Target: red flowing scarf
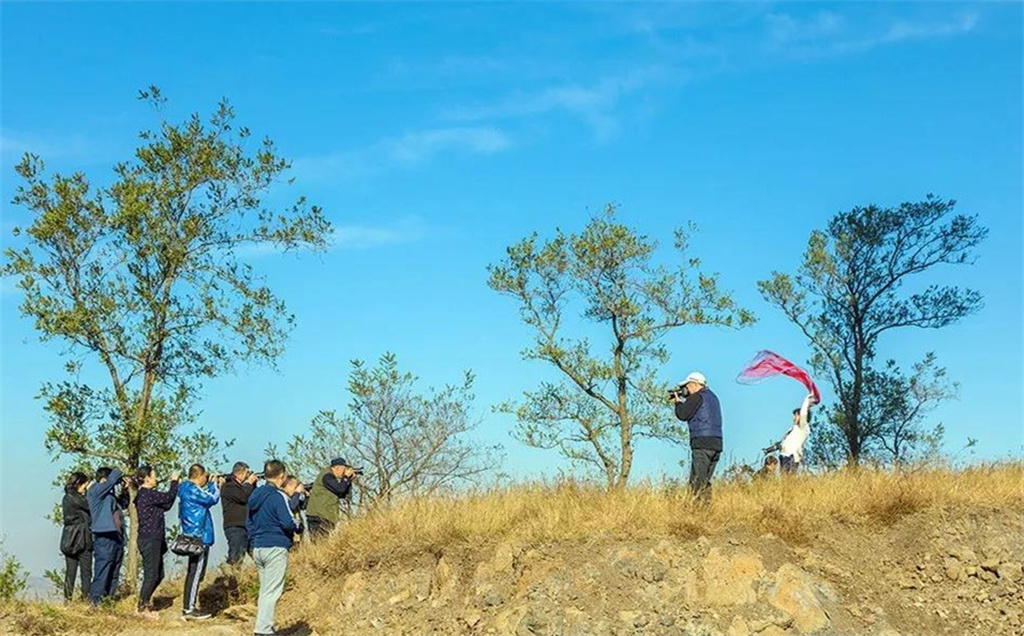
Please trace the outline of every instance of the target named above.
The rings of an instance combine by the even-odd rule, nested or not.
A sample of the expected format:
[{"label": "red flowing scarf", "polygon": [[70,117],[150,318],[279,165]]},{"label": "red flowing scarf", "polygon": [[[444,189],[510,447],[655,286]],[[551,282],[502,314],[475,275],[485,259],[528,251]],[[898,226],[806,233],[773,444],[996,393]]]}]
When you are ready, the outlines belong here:
[{"label": "red flowing scarf", "polygon": [[816,400],[820,402],[820,393],[814,382],[806,371],[774,352],[763,350],[758,353],[747,367],[737,376],[737,382],[744,384],[755,384],[775,375],[784,375],[792,378],[800,382],[814,395]]}]

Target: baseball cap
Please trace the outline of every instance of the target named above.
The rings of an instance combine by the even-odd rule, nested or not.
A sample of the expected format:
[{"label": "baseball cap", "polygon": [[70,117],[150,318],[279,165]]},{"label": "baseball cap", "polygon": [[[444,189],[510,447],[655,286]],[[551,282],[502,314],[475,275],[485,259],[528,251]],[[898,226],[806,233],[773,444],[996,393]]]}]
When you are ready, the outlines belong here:
[{"label": "baseball cap", "polygon": [[698,372],[691,372],[686,378],[683,383],[684,384],[691,382],[706,386],[707,382],[705,377],[702,373]]},{"label": "baseball cap", "polygon": [[335,458],[331,460],[330,465],[332,467],[337,466],[348,467],[349,465],[345,459],[341,458]]}]

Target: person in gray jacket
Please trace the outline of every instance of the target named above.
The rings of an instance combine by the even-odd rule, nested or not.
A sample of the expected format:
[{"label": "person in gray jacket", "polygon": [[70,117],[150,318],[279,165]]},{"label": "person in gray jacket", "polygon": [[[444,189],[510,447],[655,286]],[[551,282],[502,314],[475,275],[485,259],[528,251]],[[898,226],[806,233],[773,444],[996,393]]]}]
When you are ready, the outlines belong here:
[{"label": "person in gray jacket", "polygon": [[122,472],[115,468],[102,467],[97,470],[95,483],[86,490],[86,497],[90,509],[94,559],[93,578],[90,587],[90,600],[95,605],[115,594],[118,586],[124,551],[124,510],[128,504],[128,491],[122,487],[118,494],[117,490],[118,486],[123,486],[124,479]]}]

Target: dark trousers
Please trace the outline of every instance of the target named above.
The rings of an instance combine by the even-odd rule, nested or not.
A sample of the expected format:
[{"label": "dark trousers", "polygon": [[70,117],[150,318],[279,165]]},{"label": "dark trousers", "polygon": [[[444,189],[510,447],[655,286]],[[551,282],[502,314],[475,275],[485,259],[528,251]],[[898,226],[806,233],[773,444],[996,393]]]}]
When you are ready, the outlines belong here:
[{"label": "dark trousers", "polygon": [[187,612],[193,611],[197,609],[199,588],[201,582],[204,578],[209,554],[209,547],[208,545],[200,555],[193,556],[189,556],[184,588],[183,601],[183,610]]},{"label": "dark trousers", "polygon": [[697,448],[691,448],[691,465],[689,483],[691,490],[696,498],[704,502],[710,501],[711,495],[711,479],[720,457],[722,451]]},{"label": "dark trousers", "polygon": [[65,555],[66,568],[64,582],[64,596],[66,600],[71,601],[73,597],[76,575],[80,572],[80,582],[82,598],[89,598],[89,589],[92,577],[93,551],[91,550],[85,550],[73,557]]},{"label": "dark trousers", "polygon": [[246,527],[234,526],[224,528],[228,546],[227,562],[232,565],[240,563],[244,557],[248,549],[248,539]]},{"label": "dark trousers", "polygon": [[139,536],[138,546],[143,568],[143,579],[139,599],[139,607],[149,609],[153,594],[164,578],[164,555],[167,551],[166,542],[163,537],[151,537]]},{"label": "dark trousers", "polygon": [[327,535],[333,530],[335,523],[315,516],[307,516],[307,523],[309,531],[310,540],[312,541]]},{"label": "dark trousers", "polygon": [[102,599],[113,596],[117,590],[124,553],[124,540],[122,534],[118,532],[108,532],[104,533],[94,533],[93,549],[94,555],[94,571],[89,594],[91,602],[95,605],[99,604]]},{"label": "dark trousers", "polygon": [[781,472],[786,473],[795,473],[797,466],[793,456],[789,455],[780,455],[780,462]]}]

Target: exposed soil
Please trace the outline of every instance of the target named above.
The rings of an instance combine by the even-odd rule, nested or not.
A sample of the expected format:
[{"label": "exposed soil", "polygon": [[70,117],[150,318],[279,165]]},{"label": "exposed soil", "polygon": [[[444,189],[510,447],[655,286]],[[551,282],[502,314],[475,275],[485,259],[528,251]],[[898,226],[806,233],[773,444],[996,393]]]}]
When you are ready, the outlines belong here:
[{"label": "exposed soil", "polygon": [[[879,636],[1013,636],[1024,634],[1024,541],[1024,511],[988,509],[957,511],[934,509],[901,517],[888,526],[834,524],[811,535],[781,523],[777,535],[739,531],[716,537],[691,536],[684,527],[671,537],[629,543],[598,535],[584,543],[462,545],[400,563],[388,563],[330,580],[301,565],[279,606],[280,627],[296,635],[439,635],[592,636],[658,635],[783,636],[803,634],[861,634]],[[0,634],[111,634],[222,635],[251,634],[254,607],[222,580],[207,591],[206,601],[219,614],[203,624],[180,622],[176,603],[154,621],[81,613],[52,619],[19,611],[0,619]],[[240,597],[242,605],[228,605]]]}]

